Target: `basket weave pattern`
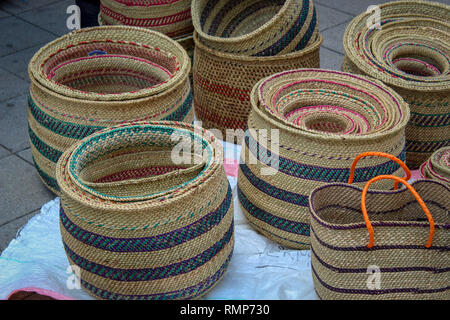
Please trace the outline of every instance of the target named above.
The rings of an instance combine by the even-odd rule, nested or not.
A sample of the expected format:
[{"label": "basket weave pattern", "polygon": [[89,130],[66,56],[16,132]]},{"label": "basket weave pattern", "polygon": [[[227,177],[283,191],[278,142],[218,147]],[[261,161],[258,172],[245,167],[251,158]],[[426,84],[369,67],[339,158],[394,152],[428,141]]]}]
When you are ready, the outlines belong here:
[{"label": "basket weave pattern", "polygon": [[[60,227],[65,250],[70,263],[80,268],[82,286],[93,296],[102,299],[147,300],[188,299],[197,298],[208,292],[223,276],[230,262],[234,242],[232,193],[222,165],[223,151],[219,141],[209,132],[185,123],[171,122],[140,122],[104,129],[71,146],[61,157],[57,169],[57,179],[61,189]],[[172,150],[179,142],[189,143],[193,163],[178,163],[172,159]]]},{"label": "basket weave pattern", "polygon": [[[404,129],[409,118],[409,111],[406,104],[400,96],[382,84],[363,77],[333,71],[317,69],[298,69],[279,73],[261,80],[254,88],[251,96],[252,108],[248,122],[249,131],[245,135],[242,145],[242,159],[238,179],[238,195],[243,211],[252,225],[259,231],[271,239],[289,247],[304,249],[308,249],[310,230],[309,225],[308,198],[312,190],[319,186],[334,182],[346,182],[349,177],[351,161],[361,152],[369,150],[391,153],[401,159],[405,159],[405,136]],[[355,183],[360,184],[379,174],[402,175],[402,169],[395,163],[384,158],[368,157],[362,160],[356,172]],[[391,182],[381,182],[377,188],[384,189],[392,187]],[[274,132],[279,132],[278,141],[273,138]],[[270,168],[275,168],[274,174],[266,174]]]}]

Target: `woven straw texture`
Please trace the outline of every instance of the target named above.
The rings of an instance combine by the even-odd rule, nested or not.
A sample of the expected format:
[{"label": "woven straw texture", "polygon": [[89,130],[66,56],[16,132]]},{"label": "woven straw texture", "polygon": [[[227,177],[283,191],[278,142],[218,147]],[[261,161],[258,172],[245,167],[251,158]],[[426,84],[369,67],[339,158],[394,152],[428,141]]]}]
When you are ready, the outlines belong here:
[{"label": "woven straw texture", "polygon": [[[361,152],[370,151],[390,153],[404,161],[405,155],[405,127],[409,118],[409,109],[403,99],[391,89],[375,80],[336,71],[316,69],[298,69],[279,73],[261,80],[252,91],[252,108],[248,121],[248,129],[242,143],[242,151],[238,182],[238,195],[243,211],[255,229],[275,241],[292,248],[309,249],[309,226],[308,197],[314,188],[334,182],[346,182],[349,177],[351,161]],[[402,170],[397,163],[381,157],[366,157],[360,161],[355,177],[356,184],[360,185],[374,176],[381,174],[403,175]],[[376,184],[378,189],[392,188],[390,180]]]},{"label": "woven straw texture", "polygon": [[186,52],[179,44],[162,34],[142,28],[117,26],[82,29],[64,36],[46,45],[35,54],[29,65],[29,74],[31,82],[28,113],[29,133],[32,152],[36,167],[44,183],[55,193],[59,192],[55,177],[55,165],[62,153],[73,143],[103,128],[114,126],[127,121],[152,120],[170,120],[191,122],[193,118],[192,93],[188,76],[191,64]]},{"label": "woven straw texture", "polygon": [[192,0],[192,21],[202,43],[208,47],[218,52],[251,56],[269,56],[282,55],[296,51],[303,50],[316,40],[318,32],[318,25],[316,13],[312,0],[250,0],[246,1],[230,0]]},{"label": "woven straw texture", "polygon": [[149,28],[167,35],[172,38],[183,37],[187,35],[192,34],[193,30],[191,15],[191,0],[148,1],[134,1],[112,0],[100,0],[100,10],[99,21],[105,25],[123,25]]},{"label": "woven straw texture", "polygon": [[223,166],[223,151],[220,143],[213,134],[199,127],[179,122],[140,122],[104,129],[71,146],[61,157],[57,167],[57,180],[61,188],[60,226],[64,247],[70,264],[80,267],[82,286],[93,296],[102,299],[146,300],[190,299],[197,298],[208,292],[223,276],[227,269],[233,252],[234,236],[232,193]]},{"label": "woven straw texture", "polygon": [[[212,128],[220,130],[225,137],[227,129],[245,129],[251,107],[250,94],[253,87],[259,80],[272,74],[286,70],[305,67],[316,68],[320,67],[320,59],[319,54],[322,38],[319,33],[315,42],[303,50],[284,55],[269,57],[252,57],[222,53],[208,48],[199,41],[197,34],[193,34],[196,47],[194,57],[193,78],[195,111],[198,119],[202,120],[204,128]],[[236,132],[238,138],[243,135]]]},{"label": "woven straw texture", "polygon": [[[450,228],[448,222],[448,214],[450,210],[450,189],[443,184],[430,180],[420,180],[411,184],[423,200],[431,213],[433,223],[429,222],[425,213],[411,192],[405,188],[393,191],[376,191],[368,189],[366,200],[367,211],[373,230],[374,239],[373,246],[369,248],[369,233],[361,209],[362,189],[351,185],[334,183],[314,190],[310,198],[311,224],[311,257],[313,278],[316,292],[323,299],[414,299],[450,299],[449,272]],[[433,228],[434,235],[430,247],[425,247],[429,238]]]},{"label": "woven straw texture", "polygon": [[435,180],[447,185],[450,186],[450,147],[444,147],[434,152],[430,158],[420,166],[420,173],[423,178]]},{"label": "woven straw texture", "polygon": [[343,71],[372,76],[387,84],[400,94],[408,103],[411,109],[411,119],[406,130],[407,144],[407,163],[410,167],[415,169],[430,157],[433,151],[449,145],[450,137],[450,25],[448,21],[450,14],[450,6],[438,3],[426,1],[398,1],[380,5],[380,23],[378,28],[371,27],[371,20],[374,12],[362,13],[351,21],[346,30],[343,41],[346,55],[343,65]]}]

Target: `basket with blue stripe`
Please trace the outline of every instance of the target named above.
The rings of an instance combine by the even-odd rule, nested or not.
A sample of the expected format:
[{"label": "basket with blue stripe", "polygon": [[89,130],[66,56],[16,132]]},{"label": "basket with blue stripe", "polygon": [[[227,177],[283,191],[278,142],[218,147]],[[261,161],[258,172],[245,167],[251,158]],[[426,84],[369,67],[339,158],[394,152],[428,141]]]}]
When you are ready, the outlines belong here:
[{"label": "basket with blue stripe", "polygon": [[187,123],[159,121],[130,123],[101,130],[69,147],[59,159],[56,172],[58,182],[61,189],[60,226],[64,248],[70,264],[79,268],[82,286],[90,294],[99,299],[152,300],[190,299],[201,297],[214,287],[223,277],[229,265],[233,253],[234,235],[232,192],[223,165],[223,150],[220,141],[211,133],[199,127]]}]

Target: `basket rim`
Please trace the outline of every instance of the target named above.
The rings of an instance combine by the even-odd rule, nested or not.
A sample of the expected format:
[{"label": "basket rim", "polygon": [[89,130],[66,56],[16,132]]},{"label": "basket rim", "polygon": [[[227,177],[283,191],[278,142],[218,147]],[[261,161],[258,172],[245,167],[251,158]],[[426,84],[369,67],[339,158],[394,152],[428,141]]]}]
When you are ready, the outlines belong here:
[{"label": "basket rim", "polygon": [[[79,100],[96,101],[119,101],[134,100],[151,96],[165,92],[187,78],[191,67],[191,62],[186,51],[178,42],[159,32],[144,28],[130,26],[117,25],[113,26],[99,26],[80,29],[68,33],[48,43],[39,49],[33,56],[28,65],[28,73],[31,81],[36,81],[53,92]],[[59,85],[55,82],[46,78],[42,74],[41,65],[37,62],[39,59],[44,60],[48,57],[43,57],[44,52],[63,43],[67,40],[73,41],[77,35],[92,32],[102,32],[107,36],[109,32],[115,30],[122,32],[138,32],[142,34],[148,33],[150,39],[159,38],[160,40],[167,41],[172,45],[180,52],[181,56],[179,60],[180,68],[168,81],[154,88],[146,88],[133,92],[125,92],[121,94],[98,94],[93,92],[83,93],[82,91],[70,89],[70,87],[63,85]],[[172,52],[167,52],[171,55],[175,56]]]},{"label": "basket rim", "polygon": [[[252,90],[250,95],[251,99],[251,110],[255,112],[267,122],[280,129],[284,130],[288,133],[308,138],[313,140],[325,142],[336,141],[345,141],[348,143],[363,143],[369,141],[376,140],[388,136],[397,134],[405,130],[410,118],[410,110],[407,104],[401,96],[385,84],[379,80],[364,76],[347,73],[334,70],[311,68],[302,68],[298,69],[283,71],[262,79],[256,83]],[[260,109],[259,104],[259,99],[257,99],[257,91],[262,82],[276,75],[295,70],[309,71],[314,72],[328,72],[337,73],[346,76],[356,77],[369,82],[373,82],[382,87],[398,100],[403,114],[402,120],[395,127],[390,130],[379,132],[370,133],[365,135],[352,135],[326,134],[316,133],[291,126],[272,117],[267,113]]]},{"label": "basket rim", "polygon": [[201,42],[198,32],[194,31],[193,37],[196,49],[200,49],[208,54],[215,56],[219,58],[241,62],[269,63],[273,61],[277,61],[291,59],[297,59],[302,56],[309,54],[315,51],[319,51],[322,43],[323,43],[323,36],[319,33],[317,33],[317,37],[315,41],[302,50],[291,52],[286,54],[271,56],[267,56],[255,57],[246,55],[238,54],[226,53],[212,49]]},{"label": "basket rim", "polygon": [[201,9],[200,6],[201,5],[200,0],[192,0],[191,9],[192,22],[195,30],[199,35],[199,37],[203,38],[209,41],[224,44],[237,44],[242,42],[246,42],[249,39],[265,32],[265,29],[272,26],[276,24],[279,19],[288,9],[294,0],[286,0],[280,10],[272,18],[257,29],[253,31],[242,36],[223,38],[225,37],[212,36],[203,31],[200,22],[200,17],[196,13]]},{"label": "basket rim", "polygon": [[[314,220],[324,226],[324,227],[333,229],[338,226],[341,230],[362,229],[367,230],[365,222],[355,223],[337,224],[326,221],[320,217],[315,210],[313,204],[314,199],[319,191],[330,188],[339,187],[351,189],[358,191],[362,193],[364,188],[353,184],[343,183],[331,183],[315,188],[311,193],[308,201],[309,205],[309,211]],[[369,189],[367,194],[381,194],[388,195],[401,194],[405,192],[410,193],[409,189],[405,188],[400,188],[397,190],[383,190]],[[444,188],[450,193],[450,188],[443,183],[432,179],[419,179],[421,180],[416,180],[410,183],[411,186],[415,188],[415,185],[422,184],[432,183]],[[400,226],[410,223],[408,222],[402,222],[393,220],[391,221],[383,221],[383,223],[390,223]],[[414,224],[429,227],[429,221],[415,221]],[[436,223],[437,226],[445,227],[446,223]],[[375,226],[376,226],[376,223],[371,223]],[[361,218],[363,216],[361,212]]]},{"label": "basket rim", "polygon": [[[157,207],[162,204],[161,199],[167,199],[164,203],[164,205],[191,195],[196,192],[196,188],[207,182],[212,176],[218,174],[218,170],[223,167],[217,160],[223,156],[223,147],[215,136],[208,130],[193,124],[173,121],[139,121],[106,128],[95,133],[71,145],[61,156],[56,166],[56,177],[57,181],[65,181],[62,172],[66,171],[67,178],[71,181],[71,175],[68,168],[64,169],[69,163],[74,151],[80,148],[85,142],[90,141],[99,135],[116,130],[125,130],[125,128],[138,127],[151,127],[155,126],[179,129],[192,132],[196,137],[206,141],[212,152],[212,158],[210,162],[205,164],[205,166],[209,165],[209,169],[205,169],[206,173],[199,174],[180,190],[180,185],[175,186],[171,192],[158,196],[147,199],[139,200],[133,199],[127,202],[101,198],[93,193],[89,193],[89,196],[97,201],[82,201],[82,205],[98,210],[103,210],[119,212],[128,212],[131,210],[140,210],[153,207]],[[77,190],[63,191],[62,185],[67,187],[67,183],[61,183],[61,194],[69,197],[78,202],[80,201],[80,193],[87,194],[84,190]],[[103,206],[104,202],[111,206]],[[82,196],[83,200],[86,197]]]},{"label": "basket rim", "polygon": [[[355,41],[354,34],[349,34],[353,31],[355,31],[355,26],[360,23],[372,13],[370,12],[362,12],[351,20],[348,24],[344,33],[342,43],[344,48],[345,56],[365,74],[382,81],[392,86],[402,89],[414,91],[429,91],[438,92],[450,90],[450,79],[439,81],[433,83],[416,81],[389,76],[380,75],[377,69],[373,67],[361,69],[358,67],[361,63],[368,66],[368,63],[360,59],[353,45]],[[392,1],[379,5],[380,10],[387,8],[402,6],[424,6],[428,8],[435,8],[438,10],[450,11],[450,5],[447,4],[422,0],[413,0],[409,1],[402,0],[398,1]],[[450,23],[440,20],[433,20],[431,16],[424,16],[420,19],[432,20],[436,22],[448,26],[450,29]],[[405,18],[409,18],[406,14]]]}]

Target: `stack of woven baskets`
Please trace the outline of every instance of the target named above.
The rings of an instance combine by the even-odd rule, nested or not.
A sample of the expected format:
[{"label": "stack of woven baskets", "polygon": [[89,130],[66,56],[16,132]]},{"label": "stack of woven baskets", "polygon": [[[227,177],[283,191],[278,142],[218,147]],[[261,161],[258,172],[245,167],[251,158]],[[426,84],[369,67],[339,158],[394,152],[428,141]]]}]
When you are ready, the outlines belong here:
[{"label": "stack of woven baskets", "polygon": [[204,0],[192,0],[192,18],[195,29],[194,38],[196,48],[194,58],[193,76],[194,90],[194,102],[196,114],[206,128],[215,128],[226,134],[227,129],[244,129],[247,123],[248,114],[251,108],[250,93],[257,81],[274,73],[289,69],[307,67],[319,68],[319,50],[323,39],[319,33],[316,13],[312,0],[290,0],[282,1],[262,0],[241,1],[219,0],[210,1]]},{"label": "stack of woven baskets", "polygon": [[[61,188],[60,226],[64,248],[71,265],[79,267],[82,286],[92,295],[102,299],[147,300],[189,299],[200,297],[209,291],[225,274],[233,252],[234,234],[232,193],[222,164],[223,152],[221,144],[211,133],[189,124],[174,122],[139,122],[104,129],[71,146],[62,156],[57,166],[57,180]],[[172,152],[178,146],[185,154]]]},{"label": "stack of woven baskets", "polygon": [[193,57],[194,45],[192,36],[193,30],[191,15],[191,0],[110,0],[101,0],[100,4],[99,25],[124,25],[148,28],[162,33],[178,41],[187,51],[190,57]]},{"label": "stack of woven baskets", "polygon": [[444,147],[434,152],[428,160],[421,165],[420,169],[420,173],[422,178],[435,180],[441,182],[450,186],[450,147]]},{"label": "stack of woven baskets", "polygon": [[[238,181],[238,195],[242,209],[250,224],[266,236],[288,247],[308,249],[310,231],[309,222],[308,197],[315,188],[334,182],[348,182],[352,160],[361,153],[367,150],[392,154],[401,160],[405,159],[405,128],[410,116],[408,107],[400,95],[378,81],[361,76],[320,69],[298,69],[279,73],[260,80],[251,93],[252,108],[248,121],[248,130],[243,140]],[[388,159],[373,156],[363,158],[355,172],[354,183],[359,185],[380,174],[404,175],[399,165]],[[391,182],[383,181],[376,186],[380,189],[392,188]]]},{"label": "stack of woven baskets", "polygon": [[[411,119],[406,130],[407,144],[407,163],[409,167],[416,168],[429,158],[434,151],[450,144],[450,25],[448,21],[450,14],[450,6],[438,3],[425,1],[397,1],[380,5],[378,12],[372,12],[362,13],[351,21],[346,30],[344,37],[344,46],[346,54],[343,65],[343,71],[367,75],[382,81],[391,87],[407,101],[411,110]],[[372,16],[379,13],[380,21],[372,21]]]},{"label": "stack of woven baskets", "polygon": [[56,163],[63,152],[75,142],[101,129],[129,121],[150,120],[170,120],[191,122],[193,120],[192,93],[188,76],[191,64],[185,50],[177,43],[163,34],[142,28],[119,26],[109,26],[84,29],[64,36],[46,45],[35,54],[29,65],[29,74],[31,81],[28,114],[29,134],[32,152],[36,167],[43,181],[53,192],[58,193],[59,189],[55,177]]}]

